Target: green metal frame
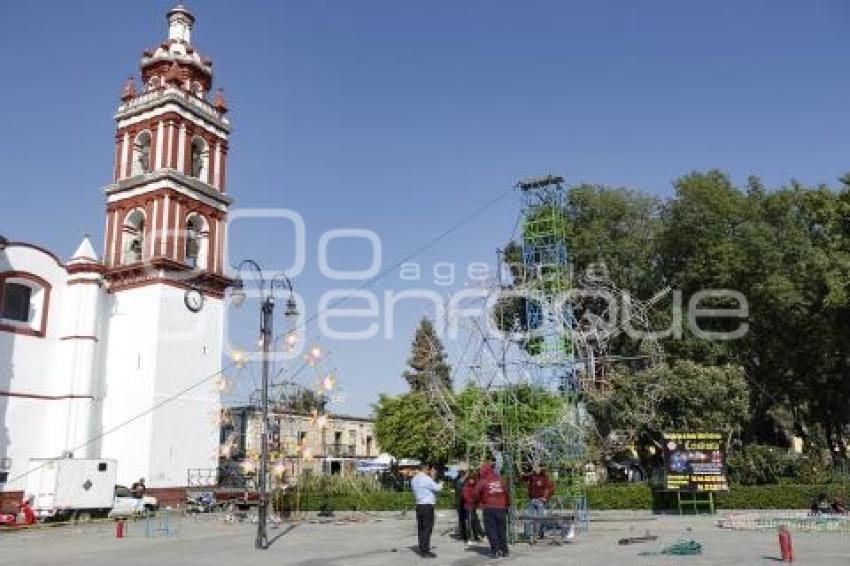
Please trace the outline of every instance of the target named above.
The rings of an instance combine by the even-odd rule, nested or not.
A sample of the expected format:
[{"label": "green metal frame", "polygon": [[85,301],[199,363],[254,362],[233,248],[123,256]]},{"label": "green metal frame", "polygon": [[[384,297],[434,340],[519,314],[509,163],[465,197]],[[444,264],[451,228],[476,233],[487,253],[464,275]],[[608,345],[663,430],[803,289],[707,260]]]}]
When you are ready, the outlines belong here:
[{"label": "green metal frame", "polygon": [[[715,504],[713,492],[678,491],[677,492],[677,500],[679,515],[684,515],[685,509],[689,507],[693,509],[693,514],[699,514],[699,507],[707,507],[711,515],[715,514]],[[683,495],[689,495],[690,497],[684,499]],[[709,497],[705,498],[706,494]]]}]

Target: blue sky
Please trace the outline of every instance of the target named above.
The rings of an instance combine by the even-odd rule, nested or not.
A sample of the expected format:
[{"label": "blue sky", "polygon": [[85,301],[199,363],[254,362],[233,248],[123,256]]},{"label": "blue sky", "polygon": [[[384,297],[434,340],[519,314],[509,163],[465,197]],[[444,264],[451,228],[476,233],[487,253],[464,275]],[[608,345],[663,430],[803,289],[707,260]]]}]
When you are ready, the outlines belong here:
[{"label": "blue sky", "polygon": [[[365,228],[381,236],[383,266],[389,265],[523,177],[558,171],[570,181],[626,185],[659,195],[670,195],[672,179],[695,169],[721,168],[740,184],[753,172],[771,186],[796,178],[806,183],[831,183],[849,168],[850,41],[846,33],[850,4],[841,1],[659,2],[403,2],[362,0],[357,2],[255,2],[197,1],[189,4],[197,19],[192,43],[214,59],[215,81],[225,89],[235,127],[228,165],[229,191],[239,207],[289,208],[304,216],[307,230],[307,267],[295,280],[312,314],[323,292],[340,286],[317,273],[316,250],[320,234],[333,228]],[[102,241],[104,199],[100,189],[110,181],[114,143],[113,115],[125,76],[137,71],[141,51],[165,39],[167,2],[33,2],[0,2],[0,93],[0,191],[0,232],[12,239],[40,243],[67,257],[85,232]],[[379,391],[398,392],[406,387],[400,377],[415,323],[426,310],[424,304],[398,308],[395,340],[327,344],[347,399],[338,410],[366,414]],[[426,274],[437,261],[454,262],[460,273],[472,261],[494,262],[494,250],[509,236],[519,208],[516,198],[505,200],[418,258]],[[231,254],[258,258],[269,266],[286,266],[291,258],[292,231],[284,224],[259,222],[235,231]],[[330,260],[337,269],[365,267],[369,258],[363,241],[335,245]],[[393,274],[373,286],[377,293],[411,287]],[[446,292],[427,279],[423,286]]]}]

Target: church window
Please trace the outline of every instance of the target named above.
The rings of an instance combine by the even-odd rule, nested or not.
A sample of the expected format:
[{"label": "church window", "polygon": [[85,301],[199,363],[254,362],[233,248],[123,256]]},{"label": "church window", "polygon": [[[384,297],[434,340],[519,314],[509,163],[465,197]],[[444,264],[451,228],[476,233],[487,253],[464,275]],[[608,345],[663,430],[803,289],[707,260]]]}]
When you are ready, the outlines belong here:
[{"label": "church window", "polygon": [[186,230],[185,247],[185,264],[194,268],[202,267],[206,265],[208,256],[208,243],[209,239],[208,224],[202,215],[194,213],[188,216],[185,229]]},{"label": "church window", "polygon": [[151,134],[147,131],[143,131],[137,136],[133,145],[133,155],[131,176],[141,175],[151,171]]},{"label": "church window", "polygon": [[199,179],[205,181],[208,175],[209,157],[208,147],[205,141],[199,137],[194,137],[191,146],[191,176]]},{"label": "church window", "polygon": [[10,282],[6,282],[4,286],[3,293],[2,318],[9,320],[21,322],[29,322],[30,318],[32,290],[29,286],[20,283]]},{"label": "church window", "polygon": [[47,282],[35,275],[19,272],[0,273],[0,331],[6,331],[41,336],[45,336],[46,315],[50,286]]},{"label": "church window", "polygon": [[145,219],[144,214],[139,208],[127,215],[123,228],[123,263],[128,264],[142,261],[144,248]]}]

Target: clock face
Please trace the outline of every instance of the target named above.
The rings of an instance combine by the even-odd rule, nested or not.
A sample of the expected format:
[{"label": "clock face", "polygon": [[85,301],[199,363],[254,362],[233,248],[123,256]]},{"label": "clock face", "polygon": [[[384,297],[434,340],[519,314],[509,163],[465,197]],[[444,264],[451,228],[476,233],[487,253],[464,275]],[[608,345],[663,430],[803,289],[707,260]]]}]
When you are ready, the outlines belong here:
[{"label": "clock face", "polygon": [[200,290],[192,288],[187,290],[184,296],[184,303],[189,310],[196,313],[202,309],[204,304],[204,297]]}]

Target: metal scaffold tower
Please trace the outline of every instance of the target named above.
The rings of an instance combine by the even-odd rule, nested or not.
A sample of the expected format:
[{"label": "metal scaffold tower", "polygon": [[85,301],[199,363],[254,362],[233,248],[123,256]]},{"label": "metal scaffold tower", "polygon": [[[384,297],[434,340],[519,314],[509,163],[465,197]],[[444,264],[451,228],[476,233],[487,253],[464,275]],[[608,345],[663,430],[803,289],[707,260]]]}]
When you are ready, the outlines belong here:
[{"label": "metal scaffold tower", "polygon": [[572,279],[567,249],[566,191],[563,177],[551,176],[522,181],[518,185],[522,199],[522,250],[523,272],[520,285],[526,296],[527,337],[523,347],[531,358],[529,364],[538,384],[548,389],[554,387],[565,393],[578,392],[579,385],[576,375],[576,361],[575,342],[573,338],[574,318],[569,295]]},{"label": "metal scaffold tower", "polygon": [[484,283],[477,304],[464,304],[479,316],[456,316],[444,311],[446,325],[462,328],[465,339],[449,344],[456,347],[453,381],[464,388],[455,394],[434,376],[430,394],[445,425],[436,435],[443,441],[465,447],[466,458],[474,468],[485,460],[494,461],[510,487],[513,504],[509,514],[511,538],[517,541],[525,522],[525,493],[520,478],[534,469],[545,468],[557,484],[557,496],[551,499],[549,512],[574,517],[578,533],[588,528],[585,473],[592,468],[588,446],[592,441],[595,452],[613,453],[626,447],[631,439],[623,434],[601,436],[586,410],[585,400],[608,394],[607,374],[615,364],[639,362],[648,368],[663,359],[663,351],[652,333],[646,334],[636,355],[612,355],[609,349],[628,327],[651,330],[650,313],[668,294],[668,288],[646,301],[638,300],[612,283],[602,263],[575,275],[569,252],[568,190],[562,177],[550,175],[517,183],[522,206],[513,238],[519,238],[500,251],[499,280]]},{"label": "metal scaffold tower", "polygon": [[[563,177],[550,175],[519,182],[517,186],[521,195],[522,272],[515,282],[525,297],[526,321],[523,345],[525,369],[531,377],[532,395],[537,389],[560,394],[563,403],[529,436],[516,438],[514,449],[519,460],[546,467],[558,473],[561,486],[560,495],[552,504],[575,511],[578,526],[586,528],[587,509],[583,475],[583,467],[586,451],[582,420],[583,410],[579,402],[580,382],[577,371],[578,354],[574,337],[576,328],[571,292],[573,279],[568,250],[567,192]],[[531,398],[526,402],[534,407],[535,401]]]},{"label": "metal scaffold tower", "polygon": [[[506,284],[489,284],[482,289],[481,318],[468,320],[467,340],[457,358],[460,364],[455,369],[469,371],[465,389],[454,399],[451,419],[446,418],[446,426],[466,448],[467,458],[474,466],[486,459],[494,461],[510,487],[513,504],[509,514],[511,538],[516,541],[525,526],[525,492],[520,478],[536,469],[546,469],[557,484],[557,496],[550,501],[550,512],[574,517],[578,531],[588,528],[584,478],[586,455],[583,410],[579,402],[573,314],[569,291],[572,283],[567,247],[566,191],[561,177],[546,177],[520,183],[522,244],[510,259],[512,280]],[[493,323],[502,331],[493,333]],[[499,303],[508,307],[492,309]]]}]

